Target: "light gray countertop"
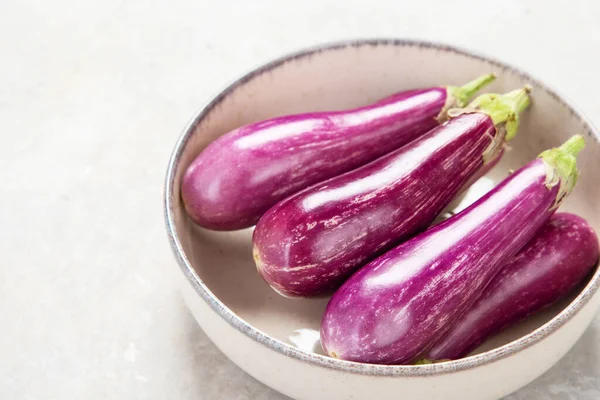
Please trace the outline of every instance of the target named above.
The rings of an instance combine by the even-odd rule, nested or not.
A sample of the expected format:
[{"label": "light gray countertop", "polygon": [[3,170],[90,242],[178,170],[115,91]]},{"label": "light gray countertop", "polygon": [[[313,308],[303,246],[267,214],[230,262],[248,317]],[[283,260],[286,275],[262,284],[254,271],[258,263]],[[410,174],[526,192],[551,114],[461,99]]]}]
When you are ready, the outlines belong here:
[{"label": "light gray countertop", "polygon": [[[600,42],[600,5],[596,0],[564,2],[508,0],[492,2],[418,0],[413,2],[389,1],[206,1],[37,1],[5,0],[0,7],[0,228],[0,318],[0,399],[280,399],[284,398],[246,375],[215,348],[195,323],[179,297],[172,271],[176,268],[163,227],[161,194],[165,167],[176,138],[197,107],[240,74],[283,53],[326,41],[364,37],[408,37],[438,40],[475,50],[517,65],[553,85],[568,96],[594,121],[600,124],[600,79],[598,73]],[[552,371],[508,398],[512,399],[600,399],[600,315],[574,348]]]}]

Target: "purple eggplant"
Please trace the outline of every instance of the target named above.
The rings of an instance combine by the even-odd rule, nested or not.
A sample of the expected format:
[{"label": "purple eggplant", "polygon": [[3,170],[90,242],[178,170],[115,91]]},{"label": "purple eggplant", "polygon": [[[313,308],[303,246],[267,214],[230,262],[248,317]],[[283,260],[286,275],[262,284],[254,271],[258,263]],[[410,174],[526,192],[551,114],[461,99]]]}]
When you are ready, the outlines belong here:
[{"label": "purple eggplant", "polygon": [[[467,108],[469,112],[460,114],[407,145],[355,170],[312,186],[282,201],[272,208],[260,219],[253,236],[253,254],[259,273],[278,293],[290,297],[305,297],[326,294],[340,286],[353,272],[367,261],[427,227],[477,173],[498,161],[505,139],[510,139],[515,135],[517,126],[513,123],[509,130],[505,129],[508,121],[518,121],[518,114],[529,105],[528,88],[514,91],[501,96],[486,94],[479,97]],[[490,96],[496,99],[475,111],[475,106]]]},{"label": "purple eggplant", "polygon": [[321,341],[323,348],[331,357],[360,362],[387,364],[402,364],[414,362],[442,337],[459,317],[472,307],[498,272],[529,241],[551,216],[564,198],[573,189],[578,175],[575,155],[585,146],[582,136],[574,136],[560,147],[543,152],[539,157],[514,173],[480,199],[461,212],[397,247],[366,265],[341,286],[328,303],[321,324]]},{"label": "purple eggplant", "polygon": [[432,360],[458,359],[465,356],[481,344],[490,336],[522,320],[531,314],[550,305],[568,293],[582,281],[595,265],[600,256],[598,239],[592,227],[583,219],[575,215],[566,213],[556,213],[526,246],[496,275],[474,307],[467,312],[440,342],[436,343],[428,352],[426,358]]},{"label": "purple eggplant", "polygon": [[452,107],[463,106],[474,93],[494,79],[494,75],[490,74],[479,78],[461,87],[439,87],[406,91],[391,96],[372,105],[346,111],[318,112],[280,117],[244,126],[228,133],[213,142],[193,161],[184,174],[181,191],[183,201],[189,217],[198,225],[215,230],[233,230],[250,227],[271,207],[284,198],[308,186],[361,166],[409,142],[446,120],[446,112]]}]

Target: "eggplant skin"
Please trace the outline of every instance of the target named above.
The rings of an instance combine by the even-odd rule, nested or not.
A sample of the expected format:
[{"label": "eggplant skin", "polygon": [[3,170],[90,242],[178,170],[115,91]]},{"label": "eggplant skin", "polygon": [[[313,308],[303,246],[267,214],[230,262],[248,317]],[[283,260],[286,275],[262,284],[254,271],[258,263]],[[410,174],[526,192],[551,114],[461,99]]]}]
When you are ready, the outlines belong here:
[{"label": "eggplant skin", "polygon": [[439,124],[437,118],[445,106],[448,96],[447,89],[439,87],[402,92],[371,105],[352,110],[336,112],[320,112],[280,117],[244,126],[228,133],[213,142],[201,152],[185,171],[182,182],[181,195],[188,214],[195,223],[203,227],[216,230],[233,230],[251,227],[271,207],[284,198],[311,185],[361,166],[411,141]]},{"label": "eggplant skin", "polygon": [[537,158],[513,174],[465,210],[395,248],[366,265],[345,282],[329,301],[321,323],[321,343],[325,352],[333,357],[352,361],[381,364],[405,364],[414,362],[446,333],[462,314],[472,307],[496,274],[537,232],[554,212],[559,186],[546,187],[546,165],[544,160]]},{"label": "eggplant skin", "polygon": [[268,211],[259,222],[253,235],[253,252],[259,274],[279,293],[289,297],[308,297],[326,294],[337,288],[364,263],[427,227],[452,200],[463,187],[483,166],[483,154],[498,133],[490,117],[482,113],[463,114],[435,128],[417,140],[362,167],[315,185],[282,201]]},{"label": "eggplant skin", "polygon": [[492,335],[522,320],[533,313],[550,305],[574,289],[590,272],[596,264],[600,256],[598,238],[592,227],[583,218],[567,213],[557,213],[549,220],[535,237],[509,262],[502,269],[492,281],[474,307],[459,319],[457,324],[436,344],[428,351],[426,358],[430,360],[440,360],[461,358],[468,354]]}]

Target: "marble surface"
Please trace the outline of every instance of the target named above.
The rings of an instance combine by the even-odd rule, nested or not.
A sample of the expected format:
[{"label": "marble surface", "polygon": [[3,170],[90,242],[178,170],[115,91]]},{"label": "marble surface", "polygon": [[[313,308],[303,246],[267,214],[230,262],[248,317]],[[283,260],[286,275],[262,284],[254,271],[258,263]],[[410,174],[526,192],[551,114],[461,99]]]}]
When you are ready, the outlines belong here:
[{"label": "marble surface", "polygon": [[[363,37],[411,37],[445,41],[491,55],[526,69],[565,93],[594,121],[600,124],[600,82],[597,75],[600,40],[600,3],[595,1],[559,2],[505,0],[501,2],[443,1],[266,1],[67,1],[4,0],[0,8],[0,240],[0,320],[0,397],[4,399],[284,399],[240,370],[212,345],[182,304],[172,273],[176,267],[163,228],[161,191],[166,164],[175,140],[188,119],[205,100],[242,73],[281,54],[326,41]],[[600,315],[574,348],[553,370],[507,399],[513,400],[538,399],[600,399]]]}]

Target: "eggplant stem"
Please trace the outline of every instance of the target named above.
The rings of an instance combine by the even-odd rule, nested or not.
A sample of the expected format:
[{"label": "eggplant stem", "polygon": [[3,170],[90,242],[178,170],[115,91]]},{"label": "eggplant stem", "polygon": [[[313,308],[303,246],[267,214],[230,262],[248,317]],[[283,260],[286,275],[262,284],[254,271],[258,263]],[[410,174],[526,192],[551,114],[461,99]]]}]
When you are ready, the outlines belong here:
[{"label": "eggplant stem", "polygon": [[519,125],[519,115],[529,106],[530,102],[529,94],[532,88],[526,84],[523,88],[512,91],[502,95],[491,93],[481,95],[474,99],[466,108],[452,109],[448,111],[448,115],[452,118],[464,113],[481,112],[489,115],[496,127],[503,127],[506,131],[505,141],[513,139],[517,132]]},{"label": "eggplant stem", "polygon": [[563,152],[572,156],[576,157],[579,153],[585,146],[585,141],[581,135],[574,135],[559,147]]},{"label": "eggplant stem", "polygon": [[541,153],[538,157],[544,160],[546,167],[546,180],[545,184],[550,189],[558,184],[560,185],[555,206],[558,207],[562,201],[573,189],[577,182],[579,176],[579,172],[577,168],[576,158],[579,153],[585,146],[585,141],[582,135],[574,135],[559,147],[547,150]]},{"label": "eggplant stem", "polygon": [[479,77],[459,87],[451,86],[447,88],[450,94],[454,97],[456,102],[456,106],[461,107],[465,107],[472,98],[474,94],[489,84],[496,79],[496,75],[494,73],[490,73]]}]

